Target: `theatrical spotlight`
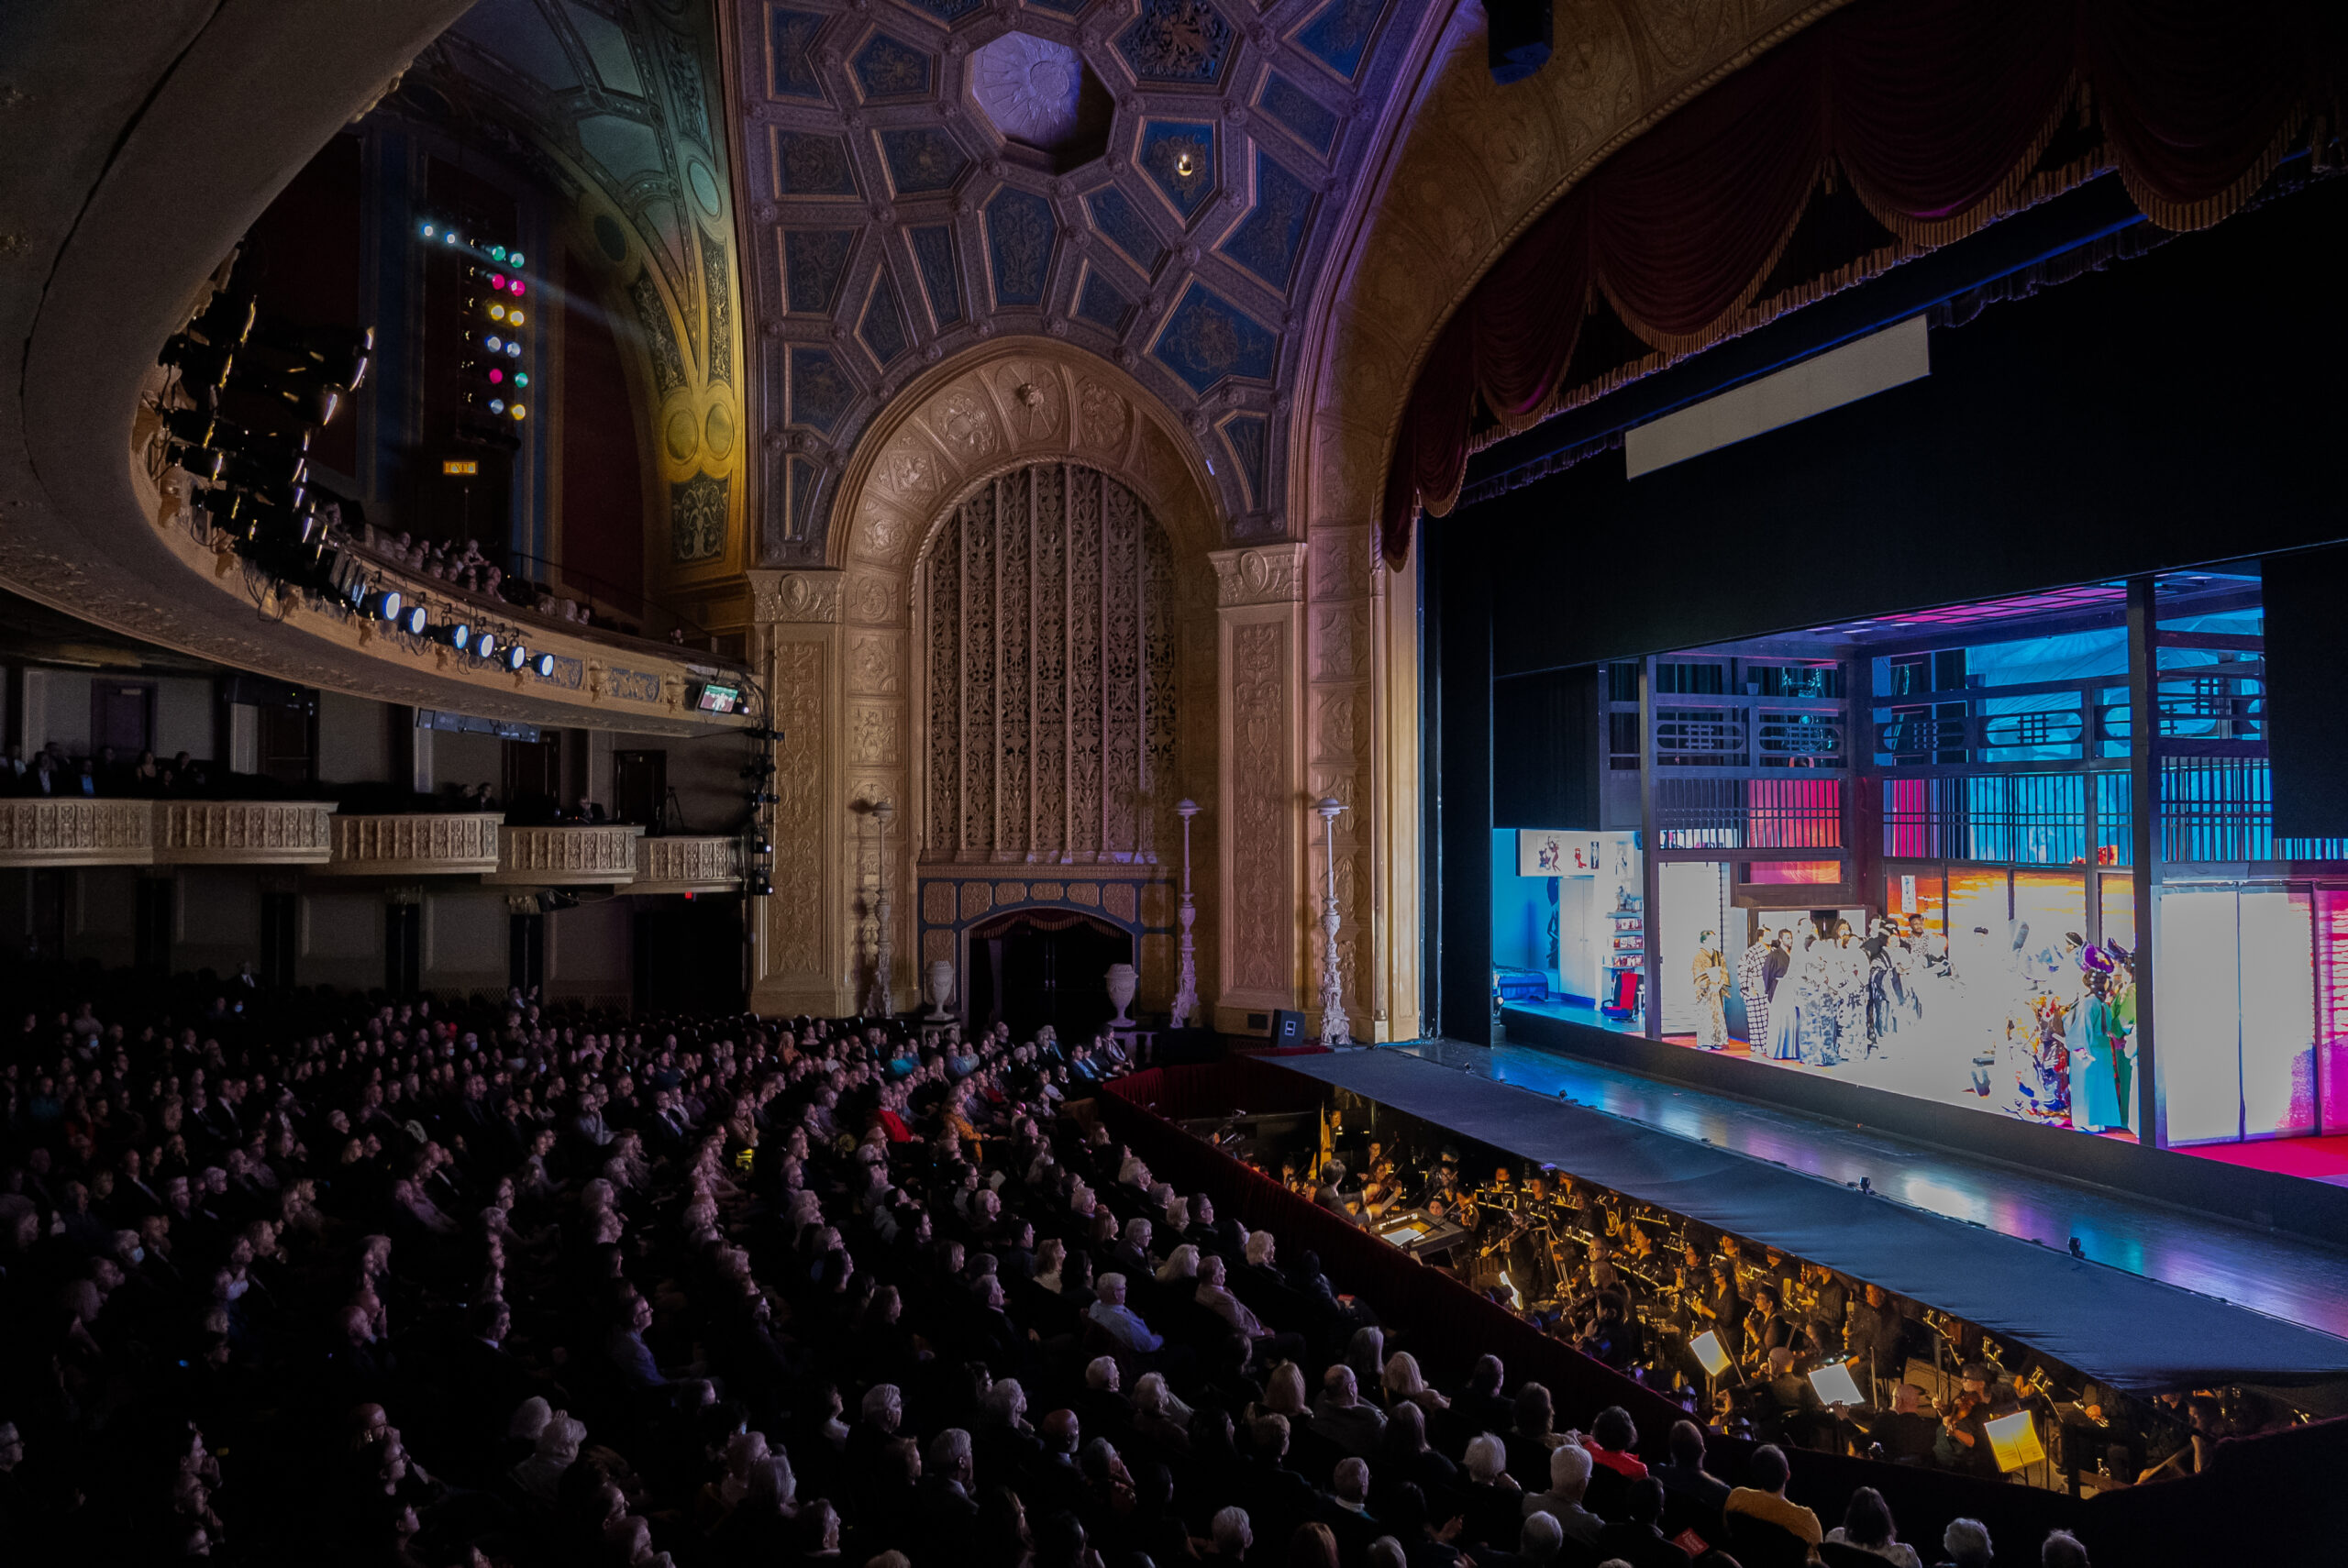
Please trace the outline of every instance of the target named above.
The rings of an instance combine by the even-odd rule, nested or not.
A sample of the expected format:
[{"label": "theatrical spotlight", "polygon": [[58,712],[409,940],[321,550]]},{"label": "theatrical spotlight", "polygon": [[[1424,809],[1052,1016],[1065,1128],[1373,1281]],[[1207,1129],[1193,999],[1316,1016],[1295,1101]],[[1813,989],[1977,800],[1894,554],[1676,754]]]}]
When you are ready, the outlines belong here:
[{"label": "theatrical spotlight", "polygon": [[484,631],[478,634],[473,640],[472,651],[477,657],[486,660],[493,658],[501,646],[501,640],[494,632]]},{"label": "theatrical spotlight", "polygon": [[254,332],[250,340],[286,356],[294,373],[310,375],[345,392],[355,392],[363,384],[375,343],[372,327],[298,327],[271,319]]},{"label": "theatrical spotlight", "polygon": [[360,602],[360,611],[371,617],[389,622],[399,620],[404,602],[404,595],[397,589],[370,590]]},{"label": "theatrical spotlight", "polygon": [[168,339],[158,356],[158,364],[179,370],[182,385],[193,394],[206,389],[216,391],[226,385],[235,366],[236,348],[205,344],[183,334]]},{"label": "theatrical spotlight", "polygon": [[408,606],[395,617],[395,623],[401,630],[412,635],[422,635],[426,630],[429,619],[427,610],[422,604]]},{"label": "theatrical spotlight", "polygon": [[432,639],[458,653],[468,652],[474,635],[469,624],[459,621],[442,624],[431,631]]},{"label": "theatrical spotlight", "polygon": [[1524,79],[1547,63],[1552,52],[1553,25],[1553,0],[1484,0],[1488,22],[1488,65],[1495,83],[1504,86]]},{"label": "theatrical spotlight", "polygon": [[535,675],[541,679],[550,679],[553,673],[555,666],[554,656],[542,652],[529,657],[529,667]]},{"label": "theatrical spotlight", "polygon": [[531,657],[528,648],[518,643],[513,643],[506,646],[502,656],[503,664],[511,672],[519,673],[528,665]]},{"label": "theatrical spotlight", "polygon": [[769,897],[772,891],[770,878],[762,873],[751,876],[748,880],[747,890],[749,895],[756,897]]}]

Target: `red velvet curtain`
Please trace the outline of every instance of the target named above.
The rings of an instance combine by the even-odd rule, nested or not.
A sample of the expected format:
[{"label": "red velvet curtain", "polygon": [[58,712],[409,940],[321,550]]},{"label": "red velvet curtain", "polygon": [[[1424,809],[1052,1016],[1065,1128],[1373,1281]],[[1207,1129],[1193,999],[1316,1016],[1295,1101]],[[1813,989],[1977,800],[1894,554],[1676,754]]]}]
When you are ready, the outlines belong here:
[{"label": "red velvet curtain", "polygon": [[[1551,413],[1596,289],[1641,338],[1667,357],[1692,351],[1767,317],[1755,300],[1821,181],[1840,178],[1899,243],[1778,303],[1794,305],[2114,167],[2151,220],[2171,229],[2207,226],[2235,209],[2270,172],[2312,108],[2330,108],[2339,95],[2343,4],[2322,0],[1863,0],[1811,28],[1699,97],[1616,154],[1529,228],[1486,276],[1437,338],[1406,403],[1383,495],[1382,546],[1390,563],[1404,559],[1419,507],[1442,514],[1456,498],[1470,451],[1476,399],[1510,432]],[[2100,148],[2061,168],[2044,167],[2051,139],[2076,115],[2100,132]]]}]

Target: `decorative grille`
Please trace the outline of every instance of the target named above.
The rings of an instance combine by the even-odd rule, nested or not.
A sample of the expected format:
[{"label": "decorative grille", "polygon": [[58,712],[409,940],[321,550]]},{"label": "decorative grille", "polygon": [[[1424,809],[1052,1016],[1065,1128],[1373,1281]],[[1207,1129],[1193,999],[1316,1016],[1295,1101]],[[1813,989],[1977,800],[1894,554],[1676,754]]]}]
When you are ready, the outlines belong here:
[{"label": "decorative grille", "polygon": [[1164,532],[1130,491],[1095,469],[1055,463],[1032,466],[993,480],[951,515],[925,558],[924,610],[927,649],[928,798],[925,849],[931,856],[958,860],[1114,862],[1155,858],[1165,846],[1175,773],[1176,696],[1171,555]]}]

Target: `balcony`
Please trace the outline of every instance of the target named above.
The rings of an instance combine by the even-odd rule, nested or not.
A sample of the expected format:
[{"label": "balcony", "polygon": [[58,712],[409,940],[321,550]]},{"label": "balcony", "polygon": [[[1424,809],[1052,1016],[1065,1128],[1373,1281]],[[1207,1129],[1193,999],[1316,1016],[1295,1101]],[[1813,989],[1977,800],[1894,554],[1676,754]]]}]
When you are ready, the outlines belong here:
[{"label": "balcony", "polygon": [[0,867],[41,867],[142,866],[153,864],[158,802],[142,800],[67,798],[0,801]]},{"label": "balcony", "polygon": [[335,806],[322,801],[260,802],[191,801],[152,801],[153,863],[159,865],[327,865],[332,856]]},{"label": "balcony", "polygon": [[626,889],[632,893],[733,892],[740,889],[742,870],[741,841],[734,836],[681,835],[662,837],[643,837],[637,840],[635,879]]},{"label": "balcony", "polygon": [[323,868],[328,874],[358,876],[487,875],[500,869],[499,838],[502,818],[499,813],[417,813],[385,815],[337,815],[333,820],[332,857]]},{"label": "balcony", "polygon": [[637,845],[643,828],[628,824],[504,827],[499,830],[497,863],[483,878],[486,883],[548,887],[577,886],[610,886],[633,883],[637,870]]}]

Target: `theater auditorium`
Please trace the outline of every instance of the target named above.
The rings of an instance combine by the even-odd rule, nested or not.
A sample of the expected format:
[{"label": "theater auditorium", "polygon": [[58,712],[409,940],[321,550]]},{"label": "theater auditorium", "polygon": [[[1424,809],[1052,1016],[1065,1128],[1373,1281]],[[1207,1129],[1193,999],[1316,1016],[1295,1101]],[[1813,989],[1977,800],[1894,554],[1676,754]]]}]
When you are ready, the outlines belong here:
[{"label": "theater auditorium", "polygon": [[2348,12],[2306,0],[21,0],[0,11],[0,1562],[489,1568],[2118,1568],[2339,1562],[2348,1403]]}]

